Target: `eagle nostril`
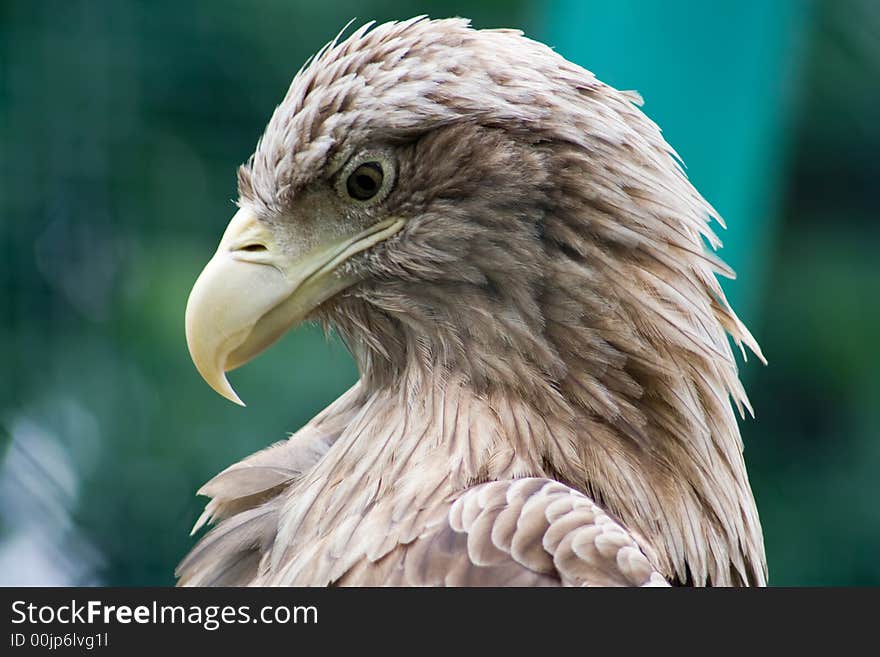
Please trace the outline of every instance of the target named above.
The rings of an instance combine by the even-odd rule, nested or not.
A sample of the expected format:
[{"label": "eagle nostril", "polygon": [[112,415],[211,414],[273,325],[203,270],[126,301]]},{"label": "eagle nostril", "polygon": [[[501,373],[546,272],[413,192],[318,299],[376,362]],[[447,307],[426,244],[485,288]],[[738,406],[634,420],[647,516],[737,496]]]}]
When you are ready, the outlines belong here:
[{"label": "eagle nostril", "polygon": [[250,244],[239,248],[239,250],[249,252],[260,252],[267,251],[267,248],[263,244],[255,243],[254,244]]}]

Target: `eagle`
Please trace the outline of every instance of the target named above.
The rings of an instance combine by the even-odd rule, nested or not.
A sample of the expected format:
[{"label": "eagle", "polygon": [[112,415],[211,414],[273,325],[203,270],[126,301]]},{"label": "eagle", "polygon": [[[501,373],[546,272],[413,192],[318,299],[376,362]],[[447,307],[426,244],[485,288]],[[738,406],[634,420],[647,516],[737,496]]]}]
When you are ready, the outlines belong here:
[{"label": "eagle", "polygon": [[688,181],[680,159],[642,109],[639,94],[617,90],[516,29],[474,29],[467,20],[417,18],[378,25],[370,23],[330,42],[299,70],[247,162],[238,169],[238,209],[191,292],[184,317],[188,348],[199,374],[221,395],[241,405],[225,374],[255,358],[294,326],[312,320],[339,334],[358,365],[359,381],[297,432],[224,470],[198,492],[211,498],[193,531],[214,524],[177,568],[178,585],[188,586],[765,586],[767,573],[761,526],[748,478],[736,415],[752,411],[738,375],[732,344],[764,360],[758,344],[728,303],[717,278],[734,274],[713,252],[721,245],[711,226],[722,218]]}]

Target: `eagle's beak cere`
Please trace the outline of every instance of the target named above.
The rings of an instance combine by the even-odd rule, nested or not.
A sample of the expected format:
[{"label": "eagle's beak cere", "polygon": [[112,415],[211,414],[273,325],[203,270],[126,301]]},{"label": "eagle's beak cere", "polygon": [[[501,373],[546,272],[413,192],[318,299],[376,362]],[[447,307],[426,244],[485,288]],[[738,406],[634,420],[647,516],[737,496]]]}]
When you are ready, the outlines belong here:
[{"label": "eagle's beak cere", "polygon": [[217,251],[199,276],[188,298],[185,321],[187,343],[194,364],[205,381],[219,394],[240,405],[244,405],[227,380],[225,373],[250,361],[276,341],[289,329],[304,319],[314,308],[357,281],[353,275],[345,274],[336,268],[347,259],[394,235],[404,225],[401,219],[384,220],[353,236],[328,243],[303,254],[283,253],[269,226],[260,222],[250,210],[242,208],[236,214],[225,231]]}]

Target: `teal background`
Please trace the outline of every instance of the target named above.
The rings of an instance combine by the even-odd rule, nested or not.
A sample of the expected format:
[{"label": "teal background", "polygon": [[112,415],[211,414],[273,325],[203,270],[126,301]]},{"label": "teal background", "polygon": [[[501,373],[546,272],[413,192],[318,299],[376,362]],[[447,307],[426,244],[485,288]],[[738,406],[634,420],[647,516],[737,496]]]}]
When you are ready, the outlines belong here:
[{"label": "teal background", "polygon": [[231,379],[249,407],[240,410],[204,386],[189,360],[183,335],[183,312],[189,290],[234,210],[236,166],[247,157],[299,65],[352,18],[386,20],[420,14],[469,16],[477,27],[519,27],[619,88],[637,89],[698,187],[727,220],[722,255],[740,274],[725,288],[763,346],[769,367],[750,361],[742,369],[757,417],[743,423],[746,457],[765,531],[772,585],[880,585],[880,382],[880,268],[877,264],[880,154],[880,4],[866,0],[695,3],[678,0],[461,2],[230,0],[96,2],[0,1],[0,584],[170,585],[174,566],[194,540],[187,535],[204,502],[193,492],[222,467],[294,431],[351,384],[357,374],[345,349],[313,327],[301,328]]}]

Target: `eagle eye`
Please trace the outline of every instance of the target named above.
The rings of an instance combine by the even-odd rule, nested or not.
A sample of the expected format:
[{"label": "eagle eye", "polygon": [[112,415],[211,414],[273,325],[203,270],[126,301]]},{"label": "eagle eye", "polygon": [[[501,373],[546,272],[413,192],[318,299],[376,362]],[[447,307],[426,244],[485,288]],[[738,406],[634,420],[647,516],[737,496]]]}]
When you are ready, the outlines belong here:
[{"label": "eagle eye", "polygon": [[347,178],[346,183],[346,190],[349,196],[360,201],[366,201],[371,199],[377,195],[381,189],[384,177],[384,174],[381,163],[374,161],[370,161],[359,165]]},{"label": "eagle eye", "polygon": [[396,161],[392,152],[388,149],[379,148],[360,152],[350,159],[342,168],[335,180],[335,188],[340,197],[347,201],[362,205],[374,205],[384,200],[390,192],[395,183],[396,175]]}]

